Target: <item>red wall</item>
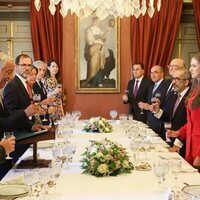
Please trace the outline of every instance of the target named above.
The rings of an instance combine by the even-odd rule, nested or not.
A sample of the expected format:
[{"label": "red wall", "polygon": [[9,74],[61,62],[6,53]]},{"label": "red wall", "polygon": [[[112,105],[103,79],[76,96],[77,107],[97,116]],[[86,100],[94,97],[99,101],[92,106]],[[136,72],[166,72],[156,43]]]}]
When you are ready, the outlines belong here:
[{"label": "red wall", "polygon": [[70,15],[65,17],[63,24],[63,57],[62,76],[63,86],[67,93],[67,100],[65,108],[65,111],[71,111],[79,109],[82,113],[82,118],[88,118],[94,116],[101,116],[109,118],[109,110],[114,109],[121,113],[128,113],[128,106],[123,104],[122,99],[123,94],[128,82],[131,77],[131,66],[130,43],[130,30],[129,26],[130,22],[129,18],[126,18],[120,21],[120,55],[121,53],[120,60],[120,89],[121,87],[120,93],[115,94],[109,93],[111,94],[93,94],[95,93],[87,94],[79,94],[75,92],[75,31],[75,17]]}]

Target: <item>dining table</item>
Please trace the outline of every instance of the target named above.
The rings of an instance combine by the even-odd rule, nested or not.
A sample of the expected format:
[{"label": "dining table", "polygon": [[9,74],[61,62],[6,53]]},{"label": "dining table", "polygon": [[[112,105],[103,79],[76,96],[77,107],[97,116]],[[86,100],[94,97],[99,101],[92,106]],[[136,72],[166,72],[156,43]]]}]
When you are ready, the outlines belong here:
[{"label": "dining table", "polygon": [[[55,142],[59,141],[66,140],[72,144],[76,145],[76,151],[70,164],[70,167],[63,167],[60,175],[56,183],[56,190],[57,196],[50,196],[46,199],[71,200],[167,200],[172,199],[173,190],[176,181],[180,191],[180,195],[179,199],[190,199],[181,194],[182,189],[188,185],[200,185],[200,173],[176,152],[169,152],[169,145],[164,141],[145,124],[139,121],[138,126],[143,127],[149,130],[145,132],[150,141],[150,146],[145,157],[144,151],[138,151],[138,156],[136,162],[133,156],[133,152],[131,151],[130,144],[133,138],[129,136],[119,120],[111,120],[109,121],[113,128],[113,132],[109,133],[85,132],[83,128],[87,120],[79,120],[73,128],[73,132],[70,137],[64,138],[57,136],[53,139],[45,141],[38,142],[37,150],[39,158],[54,159],[52,152],[52,147]],[[124,147],[134,165],[138,165],[140,163],[147,162],[152,167],[148,170],[137,170],[136,168],[129,173],[125,173],[114,176],[96,177],[89,174],[83,173],[84,169],[82,167],[83,152],[91,144],[91,140],[98,141],[106,138],[120,144]],[[177,175],[177,180],[170,169],[163,180],[162,187],[162,192],[157,192],[159,186],[158,179],[155,175],[153,164],[162,161],[168,163],[172,162],[174,160],[180,160],[182,165],[181,171]],[[23,182],[24,172],[31,169],[18,169],[17,166],[20,162],[22,160],[30,159],[33,154],[33,149],[31,146],[13,167],[6,175],[0,183],[0,189],[2,184],[11,184],[14,182]],[[17,197],[23,200],[30,199],[28,196]],[[40,197],[35,197],[35,199],[43,199]],[[57,129],[56,134],[60,133]],[[51,188],[48,192],[51,193]]]}]

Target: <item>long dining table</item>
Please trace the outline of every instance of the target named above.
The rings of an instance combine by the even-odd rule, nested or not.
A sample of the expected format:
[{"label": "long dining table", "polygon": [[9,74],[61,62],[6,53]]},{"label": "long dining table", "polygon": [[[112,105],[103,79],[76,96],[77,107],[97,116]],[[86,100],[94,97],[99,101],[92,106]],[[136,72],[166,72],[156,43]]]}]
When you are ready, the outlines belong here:
[{"label": "long dining table", "polygon": [[[88,174],[83,174],[83,170],[81,166],[82,155],[86,147],[90,145],[90,140],[100,140],[104,138],[107,138],[120,144],[125,147],[130,156],[130,161],[132,158],[132,152],[130,148],[130,139],[125,132],[125,131],[118,120],[110,122],[113,126],[113,133],[87,133],[82,130],[85,120],[84,120],[77,123],[69,140],[73,144],[77,146],[75,154],[72,161],[72,166],[69,168],[63,168],[60,176],[57,181],[56,191],[59,195],[54,199],[65,200],[132,200],[168,200],[172,189],[175,183],[174,176],[170,169],[166,176],[162,186],[163,192],[159,193],[155,192],[158,188],[158,178],[155,177],[153,169],[153,164],[161,160],[165,161],[169,161],[176,159],[180,159],[182,163],[182,168],[178,175],[178,179],[177,181],[180,189],[187,185],[185,184],[196,185],[200,184],[200,174],[177,153],[172,153],[168,151],[168,145],[151,130],[147,131],[151,140],[151,151],[147,152],[148,163],[152,166],[152,169],[148,171],[142,171],[134,169],[130,174],[121,174],[116,176],[102,177],[98,178]],[[57,138],[54,140],[44,141],[38,144],[38,153],[40,158],[44,158],[53,159],[52,150],[52,146],[48,144],[53,144],[57,140],[62,140],[62,138]],[[8,173],[1,182],[5,182],[8,183],[23,176],[23,174],[26,169],[17,169],[17,163]],[[32,154],[32,148],[30,147],[20,159],[29,159]],[[144,154],[140,151],[140,160],[144,159]],[[21,199],[28,199],[28,197],[22,197]],[[141,122],[140,125],[146,127]]]}]

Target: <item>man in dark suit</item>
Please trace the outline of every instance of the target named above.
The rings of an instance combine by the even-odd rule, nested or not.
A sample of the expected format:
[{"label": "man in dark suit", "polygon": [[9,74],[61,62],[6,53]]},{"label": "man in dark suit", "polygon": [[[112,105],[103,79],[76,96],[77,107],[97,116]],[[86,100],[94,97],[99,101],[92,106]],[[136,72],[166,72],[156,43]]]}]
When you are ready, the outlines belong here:
[{"label": "man in dark suit", "polygon": [[[30,91],[30,86],[27,81],[27,76],[30,72],[30,70],[32,67],[32,60],[29,56],[25,54],[20,54],[22,55],[17,56],[15,60],[16,74],[13,80],[12,80],[8,83],[4,89],[4,94],[3,92],[5,106],[8,111],[10,115],[20,110],[24,110],[31,105],[32,101]],[[18,125],[18,129],[20,128],[34,131],[38,131],[42,129],[44,129],[44,127],[38,124],[34,124],[33,120],[29,119],[25,120],[21,128]],[[35,114],[38,112],[38,108],[37,111]]]},{"label": "man in dark suit", "polygon": [[161,120],[157,119],[154,115],[150,110],[150,106],[152,102],[153,104],[152,100],[156,98],[159,98],[161,105],[163,105],[165,98],[166,92],[169,86],[169,83],[164,80],[164,74],[162,66],[156,65],[152,67],[150,73],[151,79],[154,83],[155,84],[150,87],[149,86],[148,95],[148,103],[140,102],[139,103],[139,107],[148,111],[147,114],[147,123],[151,129],[155,132],[162,138],[164,138],[161,132],[163,124]]},{"label": "man in dark suit", "polygon": [[[190,75],[188,71],[188,70],[183,68],[183,69],[173,71],[172,80],[173,88],[174,92],[170,100],[171,101],[166,102],[166,103],[161,110],[161,108],[159,108],[159,104],[154,104],[152,108],[152,112],[154,113],[154,116],[161,120],[165,122],[171,122],[171,128],[169,129],[175,130],[175,131],[180,129],[186,122],[187,121],[186,116],[187,116],[186,112],[185,101],[189,93],[190,89]],[[181,156],[185,157],[185,146],[186,145],[184,145],[180,152]],[[174,141],[175,140],[171,138],[172,142],[169,144],[172,146]],[[181,142],[185,144],[185,140]]]},{"label": "man in dark suit", "polygon": [[125,104],[129,104],[129,114],[133,114],[133,118],[136,120],[146,123],[147,119],[147,115],[146,110],[143,111],[139,108],[138,103],[139,101],[147,102],[148,92],[148,88],[154,83],[146,77],[144,75],[144,65],[141,63],[137,63],[135,64],[134,64],[132,69],[133,73],[133,79],[129,81],[127,88],[127,94],[124,94],[123,97],[123,101]]},{"label": "man in dark suit", "polygon": [[[31,105],[26,108],[26,109],[22,110],[18,110],[14,111],[10,116],[8,111],[9,110],[7,110],[2,97],[2,90],[6,83],[12,79],[13,77],[14,68],[14,64],[13,60],[3,53],[0,53],[0,91],[1,89],[0,96],[0,140],[3,136],[4,131],[12,131],[18,128],[23,126],[28,121],[28,117],[38,112],[39,108],[35,105]],[[7,142],[7,140],[0,142],[0,155],[1,159],[0,160],[5,157],[5,152],[9,153],[14,150],[14,146],[15,142],[13,137],[12,140]],[[0,179],[3,177],[12,166],[12,160],[3,160],[5,161],[1,164],[0,165]]]}]

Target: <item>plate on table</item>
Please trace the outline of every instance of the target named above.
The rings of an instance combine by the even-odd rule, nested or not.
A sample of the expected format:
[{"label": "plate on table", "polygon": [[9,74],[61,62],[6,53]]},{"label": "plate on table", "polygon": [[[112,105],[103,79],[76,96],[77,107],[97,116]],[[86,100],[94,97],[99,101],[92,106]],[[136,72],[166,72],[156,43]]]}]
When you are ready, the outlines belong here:
[{"label": "plate on table", "polygon": [[10,199],[24,196],[28,194],[28,187],[24,184],[0,184],[0,199]]},{"label": "plate on table", "polygon": [[195,197],[193,198],[197,199],[195,198],[200,199],[200,185],[190,185],[186,186],[182,188],[182,192],[186,195],[190,197]]},{"label": "plate on table", "polygon": [[152,168],[150,164],[146,162],[142,162],[139,164],[135,165],[135,170],[140,171],[150,171]]}]

